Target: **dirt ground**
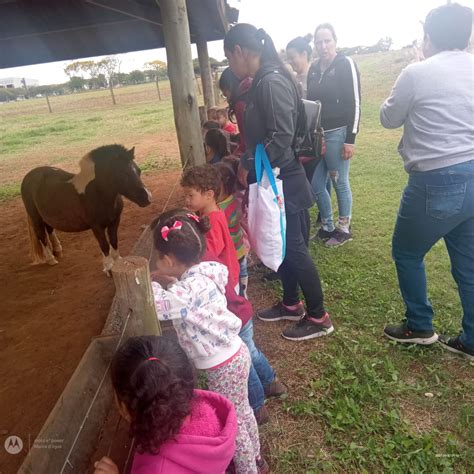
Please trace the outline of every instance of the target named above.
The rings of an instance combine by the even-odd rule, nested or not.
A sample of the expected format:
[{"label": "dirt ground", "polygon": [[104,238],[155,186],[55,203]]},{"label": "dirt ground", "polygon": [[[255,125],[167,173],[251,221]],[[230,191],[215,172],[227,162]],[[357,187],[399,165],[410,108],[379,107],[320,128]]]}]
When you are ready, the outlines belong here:
[{"label": "dirt ground", "polygon": [[[113,281],[102,273],[101,253],[91,231],[75,234],[57,233],[63,245],[64,256],[58,265],[51,267],[45,265],[35,266],[30,265],[28,236],[24,209],[21,198],[2,204],[0,211],[0,286],[1,290],[0,347],[0,474],[8,474],[16,472],[27,452],[28,443],[32,443],[80,360],[92,337],[101,333],[114,293]],[[119,246],[122,256],[129,253],[142,231],[142,226],[150,222],[154,216],[161,212],[172,187],[179,176],[179,172],[163,172],[158,174],[144,177],[144,181],[153,194],[153,202],[149,207],[141,209],[130,202],[126,203],[119,232]],[[11,435],[17,435],[23,440],[25,447],[19,455],[8,455],[3,448],[4,440]],[[180,205],[179,185],[168,206]]]}]

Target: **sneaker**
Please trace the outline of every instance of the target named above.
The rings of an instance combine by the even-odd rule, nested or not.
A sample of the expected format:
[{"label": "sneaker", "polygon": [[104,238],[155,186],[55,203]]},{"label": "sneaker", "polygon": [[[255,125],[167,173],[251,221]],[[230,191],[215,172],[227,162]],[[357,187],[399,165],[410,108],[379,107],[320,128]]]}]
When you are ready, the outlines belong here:
[{"label": "sneaker", "polygon": [[299,303],[297,308],[293,310],[287,308],[281,301],[279,303],[268,309],[261,311],[257,312],[257,317],[261,320],[267,322],[271,322],[283,320],[287,320],[296,321],[302,318],[305,314],[305,310],[303,304]]},{"label": "sneaker", "polygon": [[333,231],[328,231],[321,227],[316,233],[312,240],[319,240],[324,242],[332,238],[333,236],[337,231],[335,228]]},{"label": "sneaker", "polygon": [[325,245],[332,248],[340,246],[350,241],[352,241],[352,234],[349,232],[345,232],[339,229],[337,229],[333,234],[331,238],[326,241]]},{"label": "sneaker", "polygon": [[452,352],[460,354],[468,358],[469,360],[474,361],[474,350],[468,348],[459,340],[459,336],[457,337],[449,337],[445,335],[440,335],[438,340],[443,348],[448,350]]},{"label": "sneaker", "polygon": [[389,325],[384,328],[384,332],[385,336],[392,340],[402,343],[407,343],[425,345],[429,345],[434,343],[438,340],[438,336],[433,330],[429,331],[413,331],[408,328],[406,321],[400,324],[396,325]]},{"label": "sneaker", "polygon": [[282,384],[276,376],[275,379],[269,384],[265,386],[264,385],[264,390],[265,398],[286,398],[288,394],[286,386],[283,383]]},{"label": "sneaker", "polygon": [[270,418],[270,416],[268,410],[264,404],[262,407],[255,412],[254,413],[257,424],[260,426],[268,422]]},{"label": "sneaker", "polygon": [[264,458],[260,456],[260,457],[256,459],[257,470],[258,474],[270,474],[270,468],[268,464]]},{"label": "sneaker", "polygon": [[318,322],[313,318],[306,316],[302,318],[297,324],[287,328],[282,332],[282,336],[286,339],[294,341],[300,341],[325,336],[331,334],[334,330],[334,328],[328,314],[326,312],[327,318],[322,322]]}]

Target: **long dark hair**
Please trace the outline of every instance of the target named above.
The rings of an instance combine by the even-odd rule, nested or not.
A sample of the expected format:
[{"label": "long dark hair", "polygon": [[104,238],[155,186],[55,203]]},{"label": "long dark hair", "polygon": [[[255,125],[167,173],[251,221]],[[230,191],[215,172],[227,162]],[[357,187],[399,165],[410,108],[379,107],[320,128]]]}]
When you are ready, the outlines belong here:
[{"label": "long dark hair", "polygon": [[136,438],[138,452],[145,453],[157,454],[162,444],[178,433],[184,419],[190,414],[195,379],[193,368],[185,353],[177,343],[167,338],[159,336],[143,336],[129,338],[119,349],[113,359],[111,369],[112,383],[117,397],[126,407],[132,418],[130,429],[131,436]]},{"label": "long dark hair", "polygon": [[312,48],[310,42],[312,38],[311,34],[304,37],[299,36],[290,41],[286,46],[286,50],[291,49],[295,50],[300,54],[306,51],[308,61],[311,61],[312,53]]},{"label": "long dark hair", "polygon": [[230,91],[230,97],[227,98],[229,107],[228,112],[229,119],[235,124],[235,104],[237,100],[239,93],[239,89],[240,81],[228,66],[222,73],[219,79],[219,87],[222,92],[226,90]]},{"label": "long dark hair", "polygon": [[257,29],[254,25],[243,23],[239,23],[228,31],[224,39],[224,49],[233,52],[237,45],[256,53],[260,56],[261,66],[271,65],[294,84],[294,79],[292,75],[285,66],[276,49],[272,39],[263,29]]},{"label": "long dark hair", "polygon": [[221,129],[212,129],[207,131],[204,140],[206,145],[217,155],[218,155],[219,159],[230,154],[229,142],[227,137]]}]

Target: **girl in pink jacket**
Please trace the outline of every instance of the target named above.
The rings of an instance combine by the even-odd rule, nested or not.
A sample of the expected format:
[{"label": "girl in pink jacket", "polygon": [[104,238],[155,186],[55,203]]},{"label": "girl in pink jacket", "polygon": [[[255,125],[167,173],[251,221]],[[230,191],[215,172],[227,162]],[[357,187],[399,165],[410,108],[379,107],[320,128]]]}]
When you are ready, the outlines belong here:
[{"label": "girl in pink jacket", "polygon": [[[234,407],[227,399],[216,393],[194,389],[194,374],[192,365],[179,345],[167,338],[158,336],[131,337],[118,351],[112,363],[112,380],[120,413],[130,424],[130,432],[137,446],[131,474],[223,474],[231,461],[235,451],[235,441],[237,430],[237,421]],[[105,457],[95,463],[95,474],[118,474],[119,470],[113,461]]]}]

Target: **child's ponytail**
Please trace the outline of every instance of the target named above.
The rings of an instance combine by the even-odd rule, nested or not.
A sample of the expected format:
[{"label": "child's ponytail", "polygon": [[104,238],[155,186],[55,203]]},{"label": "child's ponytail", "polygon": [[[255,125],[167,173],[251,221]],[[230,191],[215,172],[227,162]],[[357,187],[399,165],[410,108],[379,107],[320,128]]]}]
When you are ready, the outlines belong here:
[{"label": "child's ponytail", "polygon": [[166,338],[157,336],[144,336],[131,338],[119,349],[112,363],[112,381],[118,400],[126,406],[131,418],[130,435],[136,438],[138,451],[156,454],[163,443],[175,435],[179,430],[184,419],[190,413],[190,402],[192,398],[194,386],[194,373],[191,365],[186,355],[178,344]]}]

